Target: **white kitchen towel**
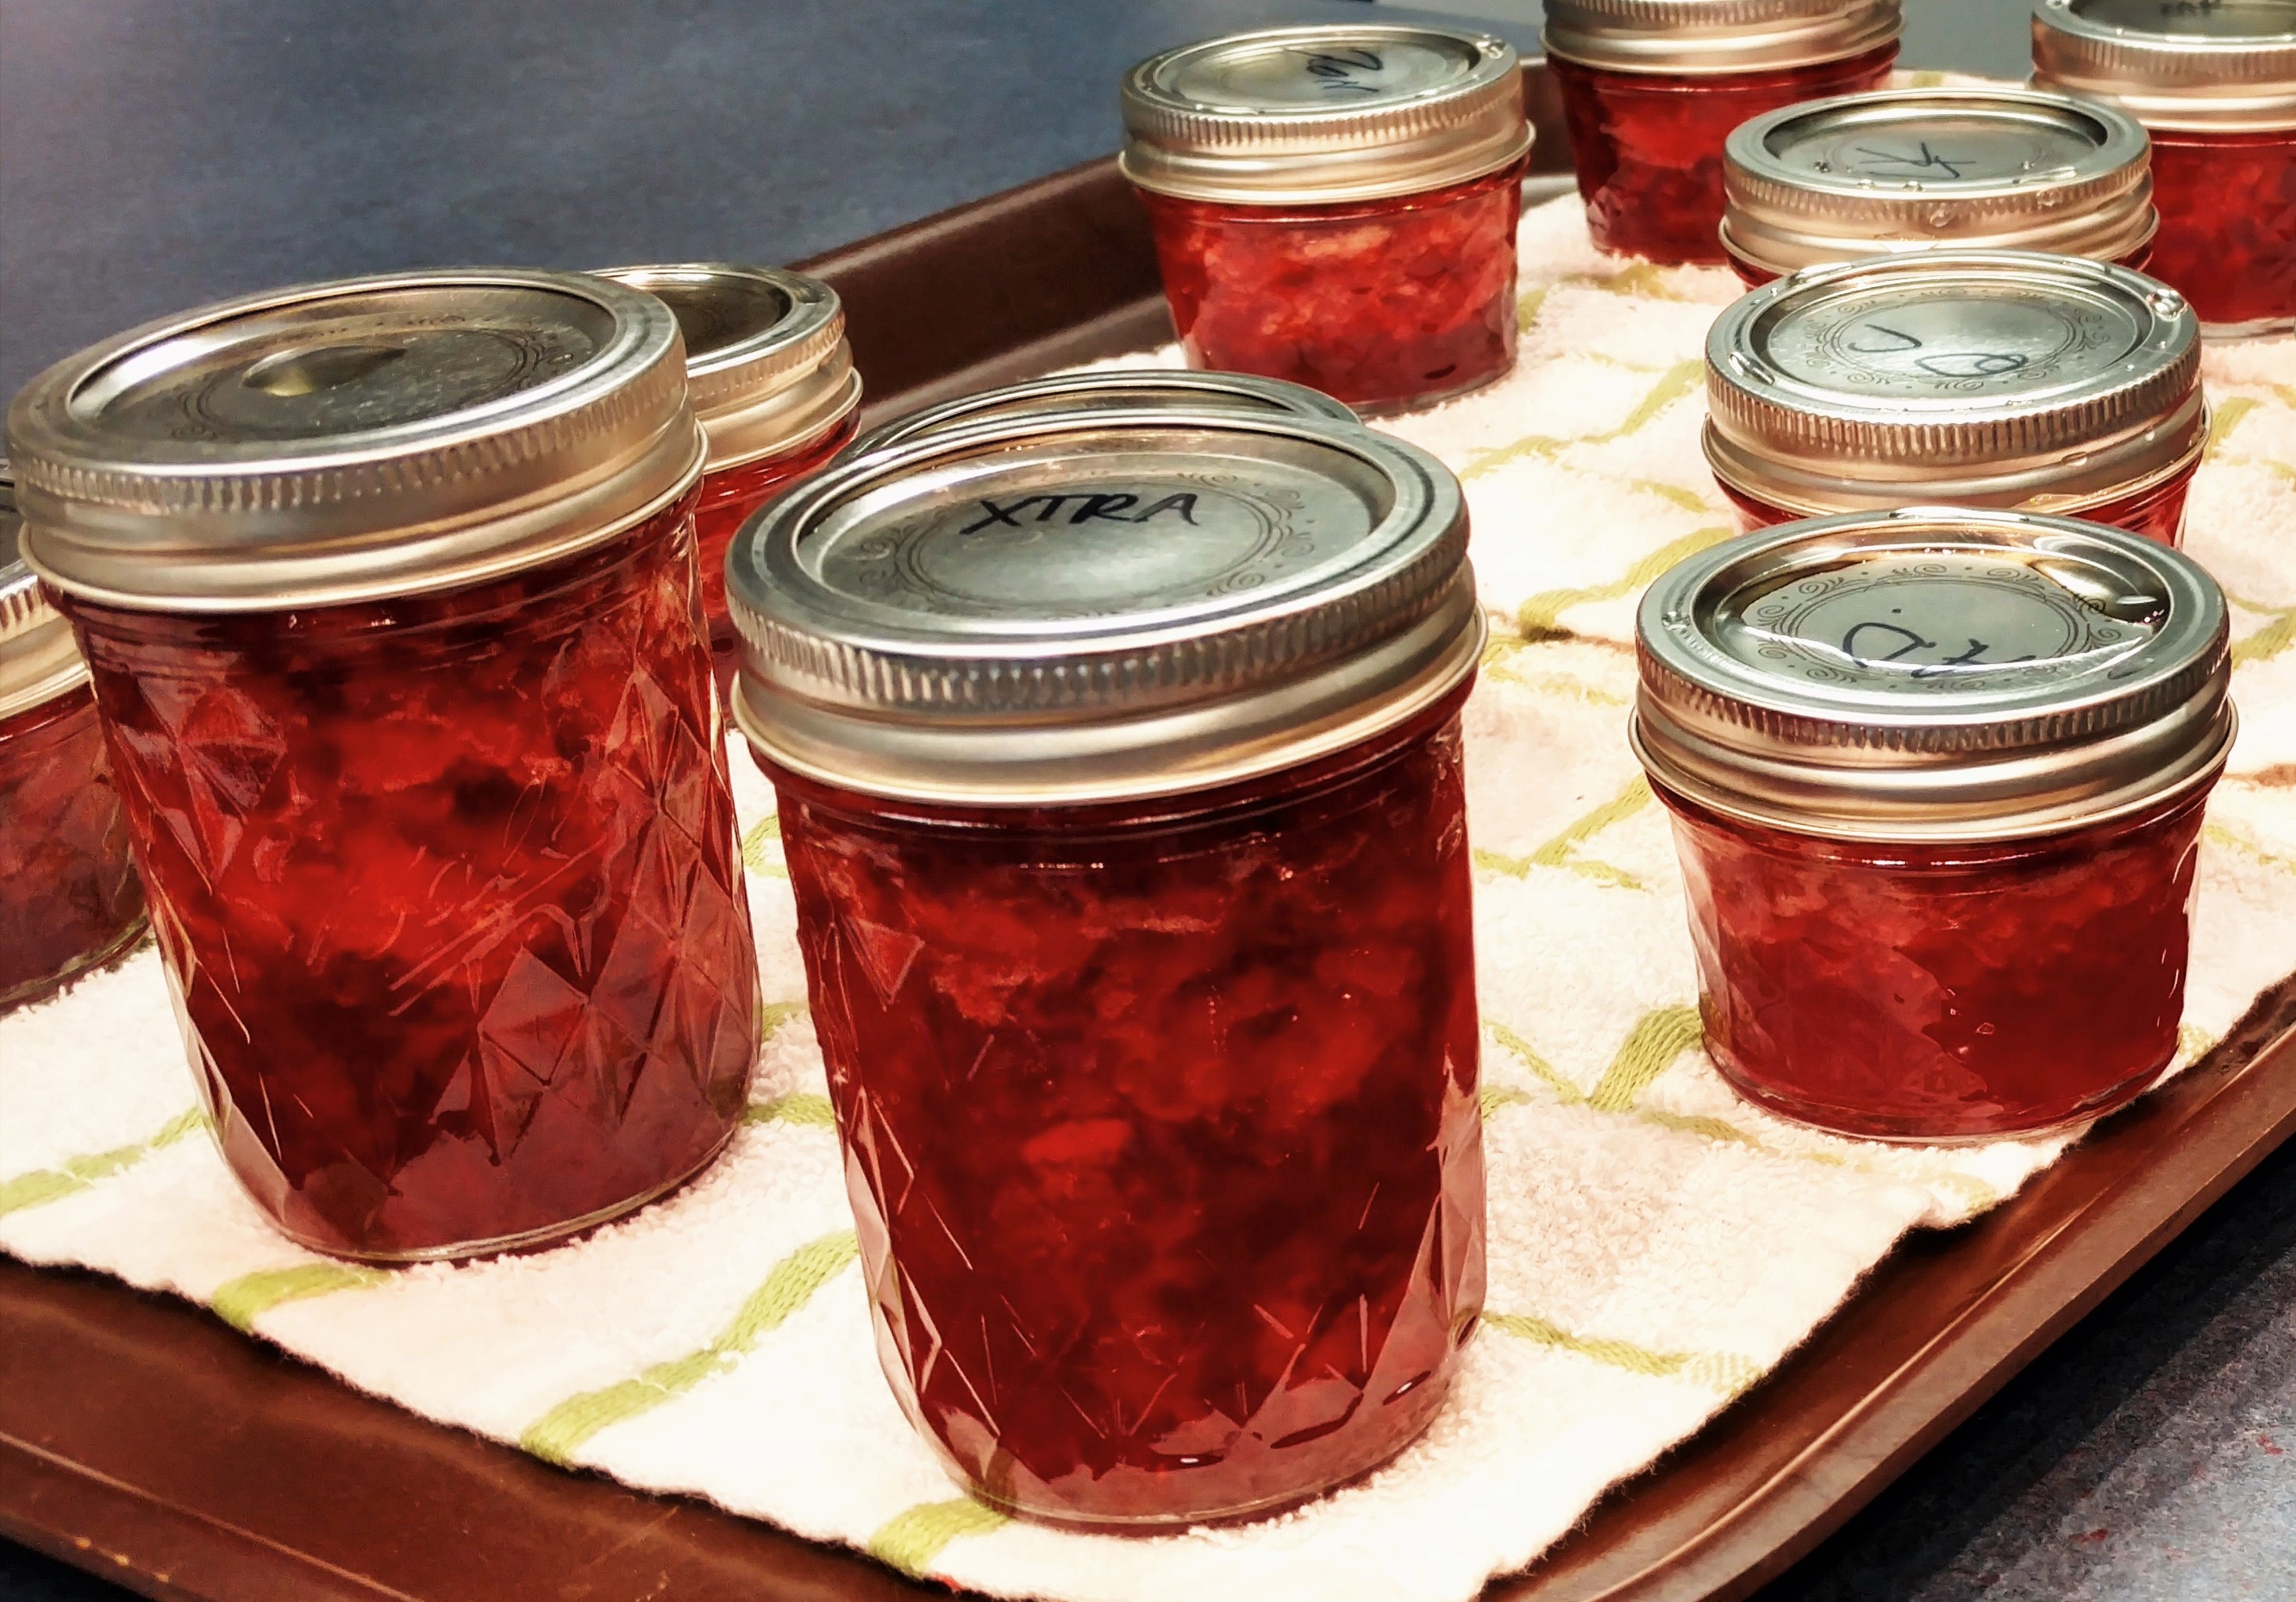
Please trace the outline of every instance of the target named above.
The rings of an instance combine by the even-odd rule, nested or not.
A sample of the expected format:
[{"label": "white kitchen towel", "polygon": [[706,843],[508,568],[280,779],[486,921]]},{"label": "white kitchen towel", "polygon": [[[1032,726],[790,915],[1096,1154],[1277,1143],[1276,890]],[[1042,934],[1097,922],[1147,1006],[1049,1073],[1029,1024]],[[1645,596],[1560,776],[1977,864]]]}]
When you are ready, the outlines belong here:
[{"label": "white kitchen towel", "polygon": [[[33,1263],[84,1265],[201,1302],[232,1322],[414,1411],[654,1491],[688,1492],[820,1540],[860,1545],[902,1570],[1001,1595],[1109,1602],[1456,1602],[1536,1557],[1610,1487],[1696,1429],[1798,1344],[1906,1231],[1961,1221],[2012,1193],[2061,1151],[2062,1140],[1918,1150],[1839,1140],[1793,1128],[1737,1101],[1698,1050],[1694,977],[1670,837],[1624,743],[1635,596],[1665,565],[1730,531],[1698,450],[1702,333],[1738,287],[1726,272],[1622,264],[1592,250],[1572,198],[1524,218],[1521,367],[1492,389],[1389,425],[1455,466],[1472,499],[1474,558],[1498,633],[1467,715],[1490,1191],[1490,1309],[1447,1409],[1424,1440],[1367,1480],[1275,1520],[1142,1540],[1064,1533],[1007,1521],[961,1496],[909,1432],[878,1372],[767,786],[735,752],[769,1016],[754,1108],[724,1162],[678,1196],[561,1250],[467,1266],[373,1271],[318,1259],[277,1238],[234,1188],[209,1140],[152,953],[0,1023],[0,1248]],[[2201,1052],[2296,960],[2296,341],[2210,350],[2215,435],[2194,495],[2189,547],[2236,596],[2243,739],[2207,824],[2185,1056]]]}]

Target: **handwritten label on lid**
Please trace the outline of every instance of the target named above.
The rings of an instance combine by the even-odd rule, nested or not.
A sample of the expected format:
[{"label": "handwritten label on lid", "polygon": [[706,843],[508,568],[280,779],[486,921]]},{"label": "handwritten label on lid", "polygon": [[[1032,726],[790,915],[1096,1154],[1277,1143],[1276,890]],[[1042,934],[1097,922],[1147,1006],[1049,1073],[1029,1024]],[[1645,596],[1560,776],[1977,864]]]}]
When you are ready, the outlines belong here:
[{"label": "handwritten label on lid", "polygon": [[2039,390],[2105,374],[2139,347],[2147,331],[2131,308],[2074,288],[2046,292],[2014,285],[1979,286],[1948,283],[1915,289],[1890,286],[1791,306],[1766,329],[1759,352],[1782,372],[1806,383],[1857,393],[1956,396]]},{"label": "handwritten label on lid", "polygon": [[1225,48],[1218,45],[1178,56],[1169,67],[1164,86],[1172,94],[1210,110],[1238,111],[1341,109],[1406,99],[1446,88],[1470,77],[1478,59],[1467,40],[1452,41],[1432,34],[1405,38],[1288,40],[1244,40]]},{"label": "handwritten label on lid", "polygon": [[2074,0],[2073,12],[2090,22],[2138,32],[2177,36],[2234,38],[2296,34],[2296,0]]}]

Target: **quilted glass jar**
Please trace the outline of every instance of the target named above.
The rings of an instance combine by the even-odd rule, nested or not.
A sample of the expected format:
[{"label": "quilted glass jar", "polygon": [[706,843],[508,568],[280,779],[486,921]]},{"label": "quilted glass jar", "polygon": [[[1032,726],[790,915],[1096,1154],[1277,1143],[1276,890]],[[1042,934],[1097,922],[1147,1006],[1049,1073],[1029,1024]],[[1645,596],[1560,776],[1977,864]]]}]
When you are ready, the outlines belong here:
[{"label": "quilted glass jar", "polygon": [[725,555],[740,524],[783,487],[823,465],[852,439],[857,424],[863,387],[845,337],[842,308],[835,292],[819,280],[783,269],[717,263],[625,267],[601,275],[661,299],[676,317],[685,345],[691,405],[708,440],[708,455],[694,513],[697,557],[716,673],[721,684],[729,683],[738,654],[725,601]]},{"label": "quilted glass jar", "polygon": [[1724,149],[1730,131],[1747,119],[1794,103],[1881,88],[1898,54],[1900,0],[1548,0],[1544,42],[1562,97],[1579,188],[1594,241],[1602,249],[1666,264],[1724,262],[1717,231],[1724,212]]},{"label": "quilted glass jar", "polygon": [[2008,513],[1932,509],[1823,519],[1738,538],[1669,570],[1646,594],[1637,619],[1641,685],[1631,735],[1657,793],[1674,816],[1700,971],[1707,1050],[1741,1094],[1782,1115],[1846,1135],[1908,1141],[1971,1141],[2033,1134],[2097,1116],[2142,1092],[2173,1058],[2183,1006],[2201,815],[2234,735],[2226,601],[2208,575],[2178,552],[2101,525]]},{"label": "quilted glass jar", "polygon": [[2296,326],[2296,5],[2287,0],[2034,0],[2032,20],[2035,86],[2118,105],[2151,133],[2155,199],[2161,220],[2147,268],[2192,300],[2210,338],[2282,333]]},{"label": "quilted glass jar", "polygon": [[2085,257],[2142,269],[2159,220],[2152,207],[2149,141],[2141,124],[2110,106],[2030,90],[1935,88],[1880,91],[1793,106],[1750,119],[1729,133],[1726,147],[1721,243],[1740,278],[1755,286],[1808,266],[1935,247],[2030,251]]},{"label": "quilted glass jar", "polygon": [[2199,325],[2188,303],[2157,280],[2110,264],[2030,253],[1939,249],[1809,268],[1751,292],[1725,310],[1710,331],[1706,357],[1709,408],[1703,450],[1718,481],[1748,529],[1832,513],[1944,503],[2051,513],[2112,524],[2173,546],[2180,541],[2187,489],[2201,458],[2209,423],[2200,378]]},{"label": "quilted glass jar", "polygon": [[659,301],[589,275],[480,270],[346,281],[247,298],[144,326],[66,360],[34,381],[9,411],[29,556],[73,622],[197,1080],[229,1165],[281,1229],[315,1250],[379,1261],[457,1256],[552,1241],[639,1206],[706,1165],[738,1126],[757,1044],[754,957],[693,556],[692,504],[702,458],[676,325]]},{"label": "quilted glass jar", "polygon": [[144,892],[131,859],[125,817],[111,779],[84,665],[66,624],[20,557],[12,476],[0,461],[0,1012],[39,999],[122,952],[144,928]]},{"label": "quilted glass jar", "polygon": [[1121,90],[1126,136],[1120,165],[1148,206],[1164,288],[1178,337],[1191,365],[1294,381],[1370,414],[1413,408],[1488,383],[1512,368],[1516,347],[1515,234],[1530,136],[1514,50],[1502,40],[1424,27],[1363,24],[1281,29],[1224,37],[1168,52],[1134,67]]},{"label": "quilted glass jar", "polygon": [[885,1373],[907,1415],[972,1495],[1020,1516],[1083,1527],[1170,1526],[1272,1511],[1354,1478],[1408,1444],[1439,1409],[1483,1297],[1483,1196],[1471,906],[1458,714],[1482,644],[1457,482],[1431,456],[1343,423],[1217,412],[1046,415],[914,440],[847,462],[779,500],[736,541],[729,585],[745,648],[734,711],[777,793],[815,1020],[826,1061]]}]

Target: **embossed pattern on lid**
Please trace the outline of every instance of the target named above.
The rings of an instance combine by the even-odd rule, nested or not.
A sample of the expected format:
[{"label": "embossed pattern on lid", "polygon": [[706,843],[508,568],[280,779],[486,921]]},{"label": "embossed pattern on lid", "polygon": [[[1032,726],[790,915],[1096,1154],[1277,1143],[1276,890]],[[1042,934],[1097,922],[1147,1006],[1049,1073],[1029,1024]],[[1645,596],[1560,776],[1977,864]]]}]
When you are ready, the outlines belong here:
[{"label": "embossed pattern on lid", "polygon": [[2031,22],[2035,86],[2115,103],[2148,126],[2167,129],[2236,132],[2296,128],[2296,0],[2034,0]]},{"label": "embossed pattern on lid", "polygon": [[19,546],[21,522],[16,509],[14,477],[7,461],[0,459],[0,719],[5,719],[78,687],[89,677],[67,621],[48,602],[33,571],[21,560]]},{"label": "embossed pattern on lid", "polygon": [[1120,91],[1126,136],[1119,161],[1128,178],[1146,190],[1197,200],[1248,203],[1326,203],[1401,195],[1466,181],[1521,160],[1532,144],[1514,49],[1503,39],[1425,26],[1332,24],[1259,30],[1203,41],[1151,57],[1128,72]]},{"label": "embossed pattern on lid", "polygon": [[151,323],[70,357],[37,377],[9,407],[6,438],[17,470],[26,558],[45,579],[67,591],[119,605],[178,611],[269,610],[453,587],[553,560],[608,538],[676,500],[701,471],[704,444],[687,404],[684,351],[675,318],[658,300],[590,275],[470,268],[382,275],[268,292]]},{"label": "embossed pattern on lid", "polygon": [[1131,368],[1064,373],[1005,387],[972,393],[898,417],[851,442],[843,455],[857,456],[929,433],[1024,415],[1077,410],[1214,410],[1309,416],[1352,423],[1361,421],[1350,407],[1318,390],[1283,380],[1206,369]]},{"label": "embossed pattern on lid", "polygon": [[1614,70],[1692,75],[1784,69],[1858,55],[1896,40],[1901,29],[1900,0],[1547,0],[1543,43],[1549,54],[1578,63]]},{"label": "embossed pattern on lid", "polygon": [[775,763],[854,789],[914,798],[1002,806],[1136,798],[1230,783],[1341,750],[1426,706],[1472,671],[1484,628],[1465,558],[1466,510],[1456,478],[1424,452],[1341,421],[1202,411],[1095,412],[1023,416],[914,439],[834,465],[764,509],[737,535],[728,561],[728,604],[744,643],[734,714],[754,744]]},{"label": "embossed pattern on lid", "polygon": [[840,301],[834,290],[820,280],[785,269],[724,263],[685,263],[604,268],[597,275],[658,297],[676,316],[684,339],[691,404],[709,441],[709,467],[714,472],[798,448],[825,432],[860,406],[862,380],[853,365]]},{"label": "embossed pattern on lid", "polygon": [[1631,740],[1652,776],[1676,793],[1726,815],[1806,834],[1874,840],[1932,841],[2016,838],[2086,826],[2165,801],[2220,772],[2234,735],[2227,610],[2220,589],[2192,559],[2142,538],[2087,522],[2013,513],[1927,507],[1821,519],[1758,530],[1671,568],[1646,593],[1636,616],[1641,682]]},{"label": "embossed pattern on lid", "polygon": [[2078,505],[2131,492],[2191,464],[2205,440],[2206,415],[2199,377],[2199,324],[2185,300],[2159,281],[2112,265],[2040,254],[1935,250],[1809,268],[1741,298],[1715,321],[1706,347],[1709,415],[1703,442],[1710,464],[1726,485],[1785,509],[1812,513],[1886,507],[1913,499],[2004,506]]},{"label": "embossed pattern on lid", "polygon": [[1740,259],[1773,275],[1876,253],[1932,247],[2030,250],[2117,261],[2143,249],[2159,225],[2152,200],[2149,140],[2141,125],[2113,107],[2029,91],[1942,88],[1879,91],[1808,102],[1752,118],[1730,133],[1725,150],[1723,242]]}]

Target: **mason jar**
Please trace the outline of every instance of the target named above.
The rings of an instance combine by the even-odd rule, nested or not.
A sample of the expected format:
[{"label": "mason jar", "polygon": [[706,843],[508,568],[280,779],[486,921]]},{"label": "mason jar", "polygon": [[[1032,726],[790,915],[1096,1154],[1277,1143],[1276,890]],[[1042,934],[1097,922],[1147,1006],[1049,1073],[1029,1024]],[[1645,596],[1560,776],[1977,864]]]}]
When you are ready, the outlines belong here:
[{"label": "mason jar", "polygon": [[86,671],[65,623],[20,555],[13,475],[5,461],[0,461],[0,1012],[45,998],[76,977],[101,966],[130,947],[145,927],[144,896],[129,852],[127,826],[99,729]]},{"label": "mason jar", "polygon": [[693,503],[702,459],[676,325],[659,300],[587,275],[479,269],[383,275],[256,294],[150,324],[70,357],[35,379],[8,412],[28,557],[77,635],[193,1070],[227,1161],[248,1194],[285,1234],[316,1251],[379,1261],[457,1256],[553,1241],[637,1207],[706,1166],[738,1127],[757,1044],[755,962],[693,558]]},{"label": "mason jar", "polygon": [[2152,137],[2154,196],[2161,221],[2147,268],[2191,299],[2210,338],[2282,333],[2296,326],[2296,10],[2276,0],[2035,0],[2032,13],[2034,85],[2117,105],[2146,127]]},{"label": "mason jar", "polygon": [[1134,368],[1074,371],[966,395],[908,413],[859,436],[843,454],[856,456],[926,434],[1023,415],[1065,411],[1195,409],[1300,415],[1353,423],[1360,420],[1349,407],[1321,392],[1290,382],[1235,373],[1200,369]]},{"label": "mason jar", "polygon": [[1544,42],[1562,100],[1590,232],[1598,248],[1663,264],[1725,262],[1717,231],[1724,211],[1724,149],[1729,132],[1750,118],[1799,103],[1882,87],[1898,53],[1899,0],[1546,0]]},{"label": "mason jar", "polygon": [[1676,566],[1646,591],[1636,621],[1640,685],[1630,738],[1675,826],[1699,965],[1707,1050],[1734,1089],[1779,1115],[1848,1136],[1925,1143],[2031,1136],[2101,1115],[2142,1092],[2172,1060],[2183,1009],[2202,811],[2234,735],[2226,600],[2206,572],[2175,550],[2101,525],[2010,513],[1921,508],[1815,520],[1739,537]]},{"label": "mason jar", "polygon": [[1020,1516],[1086,1528],[1183,1525],[1280,1509],[1353,1478],[1401,1450],[1440,1408],[1483,1300],[1483,1194],[1470,876],[1458,716],[1484,641],[1457,481],[1428,455],[1348,424],[1277,414],[1101,411],[1034,415],[906,441],[840,464],[774,503],[735,542],[728,587],[745,650],[734,713],[777,794],[815,1022],[824,1047],[884,1371],[908,1417],[973,1497]]},{"label": "mason jar", "polygon": [[690,401],[709,444],[694,516],[697,555],[715,666],[720,682],[729,682],[738,656],[723,593],[725,555],[734,533],[750,514],[786,484],[822,466],[854,437],[862,398],[862,379],[853,364],[840,299],[826,283],[785,269],[719,263],[622,267],[601,275],[661,299],[676,316],[685,342]]},{"label": "mason jar", "polygon": [[1513,368],[1517,341],[1515,237],[1530,138],[1515,52],[1501,39],[1416,25],[1334,24],[1236,34],[1169,51],[1136,65],[1122,83],[1125,139],[1119,166],[1144,199],[1176,332],[1191,365],[1286,380],[1320,390],[1367,415],[1415,408],[1488,384]]},{"label": "mason jar", "polygon": [[1978,88],[1882,90],[1792,106],[1751,119],[1731,131],[1726,143],[1721,243],[1739,277],[1753,286],[1809,266],[1931,247],[2030,251],[2083,257],[2143,269],[2159,222],[2152,201],[2149,141],[2143,126],[2112,106],[2023,90]]},{"label": "mason jar", "polygon": [[2030,253],[1933,250],[1811,268],[1754,292],[1726,309],[1710,328],[1706,350],[1709,409],[1703,449],[1718,482],[1748,529],[1826,513],[1936,502],[2044,512],[2111,524],[2171,546],[2180,542],[2188,489],[2202,456],[2209,423],[2200,377],[2199,324],[2184,298],[2154,279],[2109,264]]}]

